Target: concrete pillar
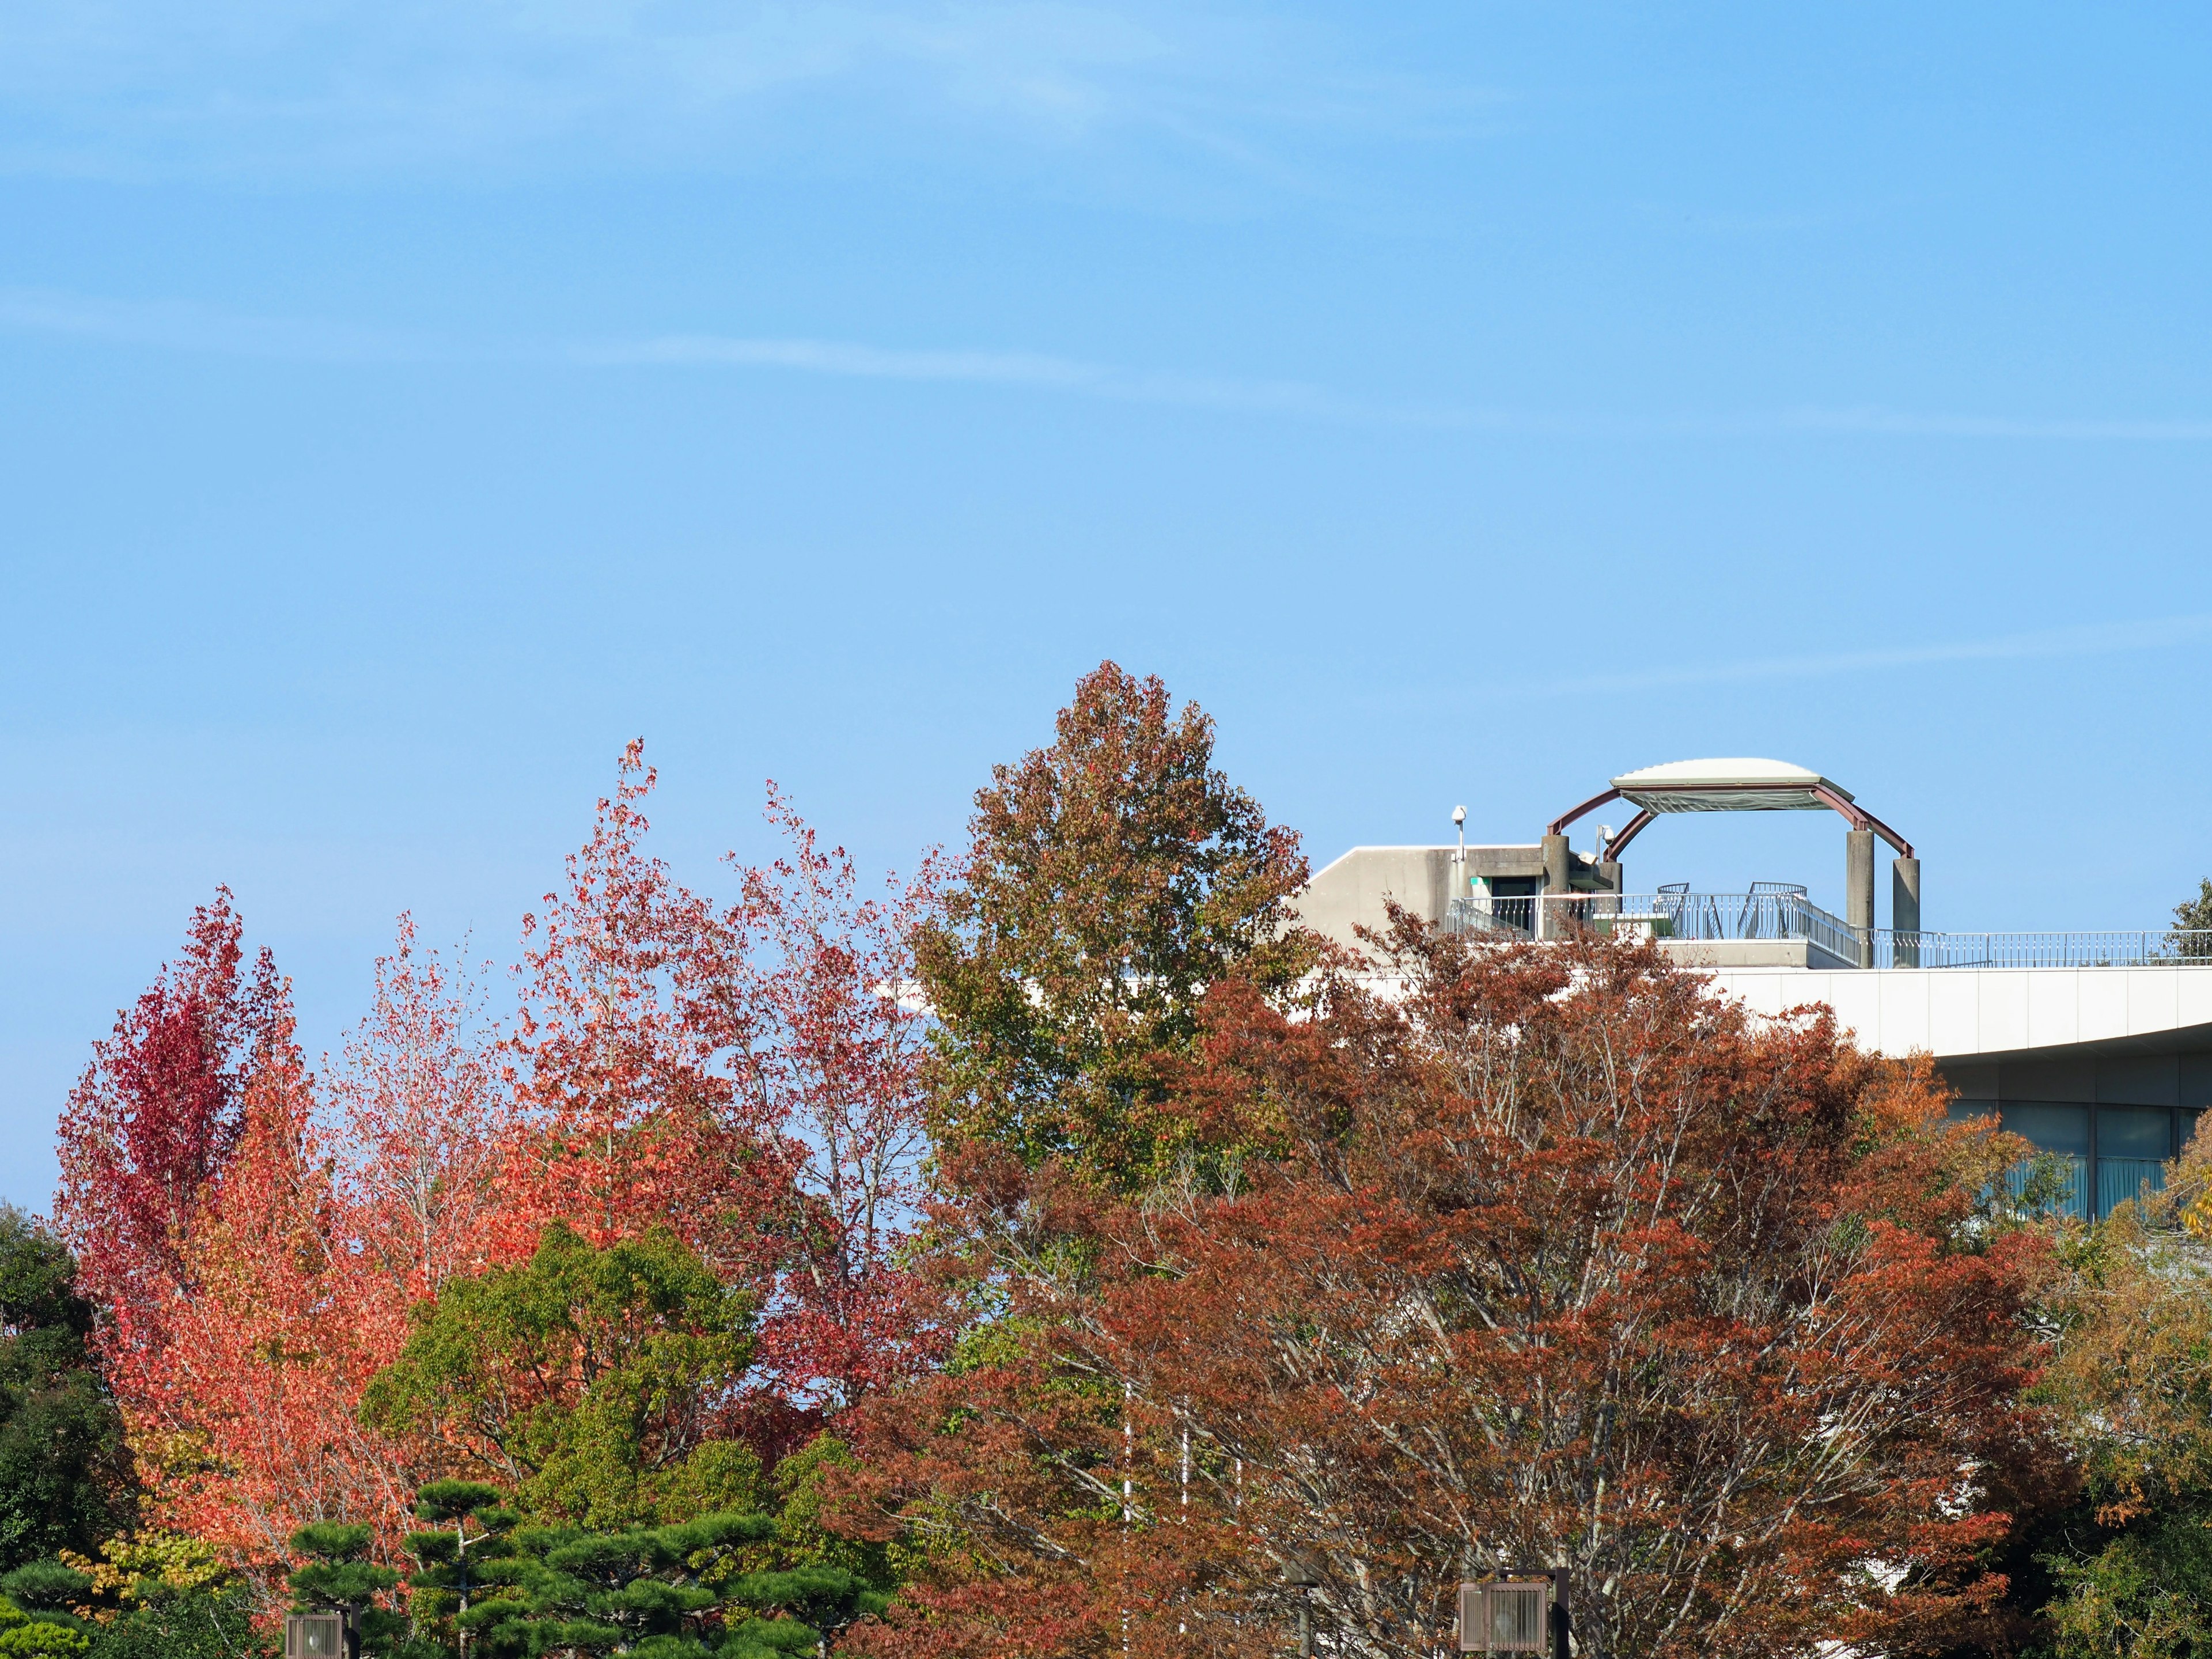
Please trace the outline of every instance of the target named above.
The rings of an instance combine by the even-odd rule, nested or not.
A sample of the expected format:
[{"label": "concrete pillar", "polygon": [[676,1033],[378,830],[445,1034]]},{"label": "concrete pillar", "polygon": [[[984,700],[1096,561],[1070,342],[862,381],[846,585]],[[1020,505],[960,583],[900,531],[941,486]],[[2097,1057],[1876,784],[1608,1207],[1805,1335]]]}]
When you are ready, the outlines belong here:
[{"label": "concrete pillar", "polygon": [[[1543,872],[1543,893],[1547,896],[1568,894],[1571,890],[1569,839],[1564,835],[1547,835],[1541,839],[1540,850]],[[1558,938],[1565,935],[1565,907],[1540,902],[1539,908],[1542,915],[1542,924],[1538,932],[1541,938]]]},{"label": "concrete pillar", "polygon": [[1565,835],[1547,835],[1542,838],[1540,850],[1543,874],[1544,891],[1547,893],[1565,893],[1571,891],[1569,842]]},{"label": "concrete pillar", "polygon": [[1895,966],[1915,967],[1920,965],[1917,940],[1908,936],[1917,934],[1921,927],[1921,875],[1918,858],[1899,857],[1893,861],[1892,928],[1895,938]]},{"label": "concrete pillar", "polygon": [[1859,967],[1872,966],[1872,932],[1875,923],[1875,835],[1871,830],[1848,830],[1846,837],[1846,903],[1844,921],[1859,933]]},{"label": "concrete pillar", "polygon": [[1619,861],[1608,860],[1597,862],[1595,866],[1597,879],[1603,887],[1616,896],[1625,891],[1623,884],[1624,878],[1622,864]]}]

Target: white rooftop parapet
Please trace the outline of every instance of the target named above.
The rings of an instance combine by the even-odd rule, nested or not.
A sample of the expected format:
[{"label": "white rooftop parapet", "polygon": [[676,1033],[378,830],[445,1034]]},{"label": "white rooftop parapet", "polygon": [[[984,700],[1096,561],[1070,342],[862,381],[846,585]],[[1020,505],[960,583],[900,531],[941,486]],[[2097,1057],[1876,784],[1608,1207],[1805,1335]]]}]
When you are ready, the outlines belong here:
[{"label": "white rooftop parapet", "polygon": [[2116,967],[1890,969],[1875,971],[1717,968],[1711,970],[1716,988],[1757,1012],[1774,1016],[1796,1006],[1824,1002],[1863,1047],[1893,1056],[1926,1051],[1939,1060],[2006,1054],[2123,1039],[2170,1038],[2175,1046],[2212,1048],[2212,963]]}]

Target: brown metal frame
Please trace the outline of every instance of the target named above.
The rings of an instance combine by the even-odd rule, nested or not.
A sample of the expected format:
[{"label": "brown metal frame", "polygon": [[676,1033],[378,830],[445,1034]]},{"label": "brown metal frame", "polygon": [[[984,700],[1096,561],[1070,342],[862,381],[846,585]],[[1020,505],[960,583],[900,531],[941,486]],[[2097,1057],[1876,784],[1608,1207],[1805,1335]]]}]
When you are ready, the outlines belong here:
[{"label": "brown metal frame", "polygon": [[[1876,832],[1905,859],[1915,856],[1911,846],[1894,830],[1826,784],[1819,783],[1806,787],[1815,799],[1845,817],[1854,830]],[[1731,793],[1766,793],[1788,785],[1745,782],[1740,783],[1665,786],[1673,793],[1725,794]],[[1568,825],[1595,809],[1622,797],[1622,790],[1611,788],[1571,809],[1547,826],[1547,834],[1562,835]],[[1606,847],[1607,857],[1615,858],[1632,839],[1652,821],[1656,814],[1646,807]]]},{"label": "brown metal frame", "polygon": [[1638,833],[1654,821],[1657,815],[1648,809],[1643,809],[1627,824],[1621,832],[1609,840],[1607,844],[1606,854],[1608,859],[1618,860],[1620,850]]},{"label": "brown metal frame", "polygon": [[1609,788],[1606,792],[1586,800],[1549,824],[1546,834],[1555,835],[1563,834],[1566,826],[1596,808],[1620,798],[1621,793],[1618,788]]}]

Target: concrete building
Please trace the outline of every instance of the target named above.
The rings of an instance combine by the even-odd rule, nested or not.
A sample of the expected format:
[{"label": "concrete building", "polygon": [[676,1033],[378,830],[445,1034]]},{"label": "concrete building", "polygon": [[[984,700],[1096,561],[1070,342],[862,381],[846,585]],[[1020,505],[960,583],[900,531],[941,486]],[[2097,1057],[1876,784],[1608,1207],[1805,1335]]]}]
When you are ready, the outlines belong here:
[{"label": "concrete building", "polygon": [[[1360,929],[1382,930],[1392,901],[1442,930],[1501,939],[1562,937],[1577,927],[1651,939],[1673,957],[1712,972],[1717,988],[1764,1014],[1825,1002],[1863,1046],[1891,1055],[1927,1051],[1960,1097],[1954,1113],[1990,1113],[2069,1167],[2073,1212],[2098,1218],[2161,1175],[2212,1101],[2212,936],[2163,929],[2087,933],[1961,933],[1922,928],[1920,863],[1911,845],[1830,779],[1782,762],[1736,759],[1676,763],[1626,775],[1547,825],[1541,839],[1522,846],[1356,847],[1318,872],[1297,902],[1302,921],[1350,947],[1361,947]],[[1680,883],[1635,892],[1626,879],[1622,853],[1654,817],[1676,811],[1829,810],[1845,818],[1845,916],[1811,905],[1802,885],[1759,882],[1742,893],[1693,893]],[[1569,848],[1570,826],[1616,800],[1632,811],[1620,831],[1599,824],[1589,854]],[[1875,927],[1875,842],[1892,848],[1892,927]]]}]

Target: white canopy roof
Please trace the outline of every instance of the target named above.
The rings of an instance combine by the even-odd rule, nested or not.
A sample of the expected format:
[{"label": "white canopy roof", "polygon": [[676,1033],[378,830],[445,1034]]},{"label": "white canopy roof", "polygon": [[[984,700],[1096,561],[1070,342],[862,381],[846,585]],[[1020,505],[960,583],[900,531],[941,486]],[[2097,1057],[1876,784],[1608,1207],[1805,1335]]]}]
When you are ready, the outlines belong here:
[{"label": "white canopy roof", "polygon": [[1654,813],[1735,811],[1825,810],[1830,805],[1813,793],[1817,786],[1849,802],[1851,794],[1814,771],[1778,761],[1754,758],[1716,758],[1670,763],[1617,776],[1609,781],[1626,799]]}]

